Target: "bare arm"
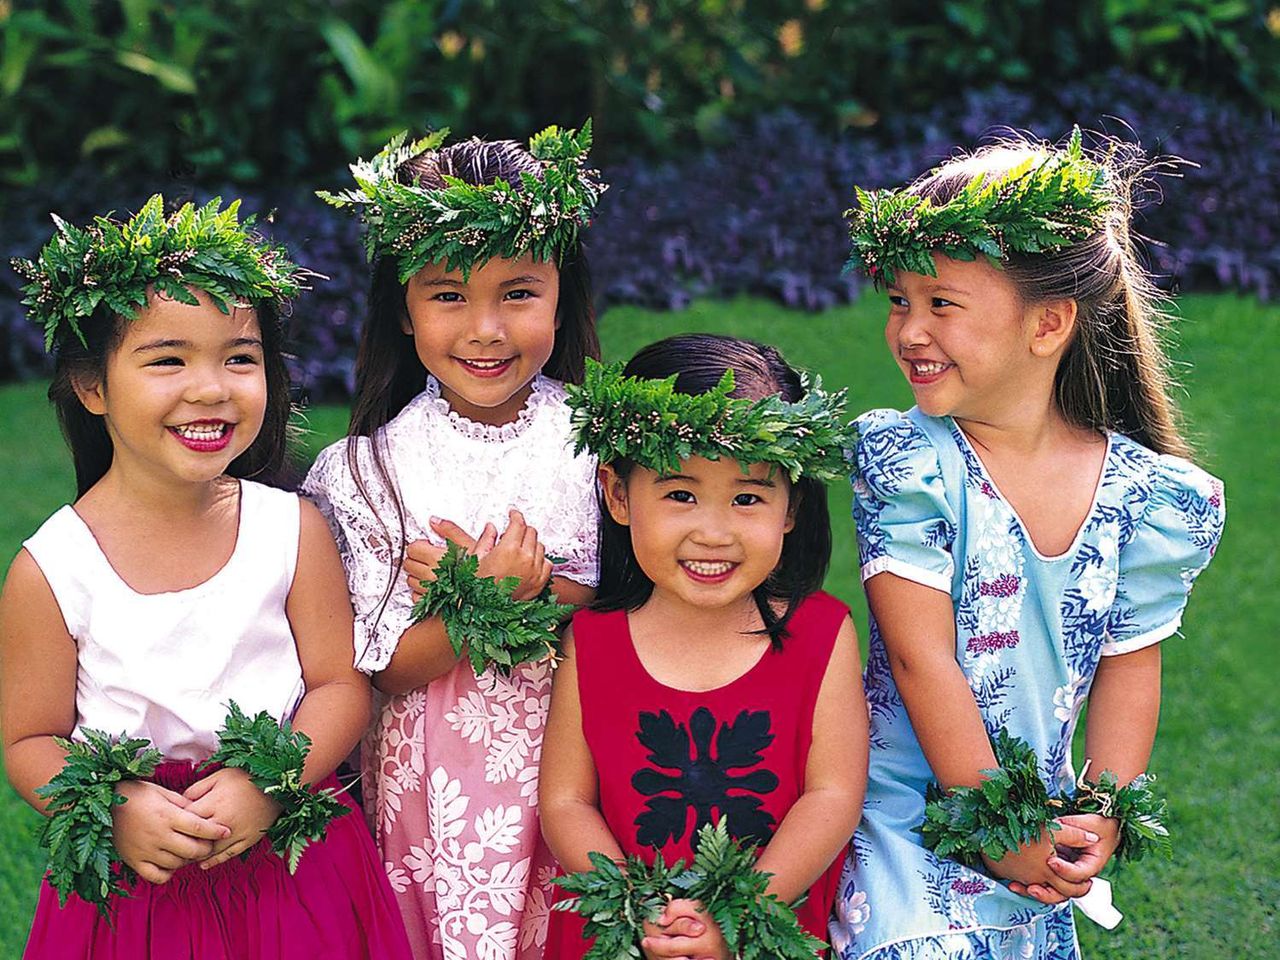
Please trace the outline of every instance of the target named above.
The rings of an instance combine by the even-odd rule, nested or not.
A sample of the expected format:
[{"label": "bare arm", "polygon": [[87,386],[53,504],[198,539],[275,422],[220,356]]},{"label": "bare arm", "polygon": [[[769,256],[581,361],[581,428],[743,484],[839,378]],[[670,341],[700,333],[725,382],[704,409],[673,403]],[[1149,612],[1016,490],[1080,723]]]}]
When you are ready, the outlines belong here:
[{"label": "bare arm", "polygon": [[306,733],[313,741],[303,774],[309,783],[327,777],[350,752],[369,723],[370,699],[368,680],[352,666],[353,617],[343,567],[326,522],[313,505],[303,500],[297,570],[285,609],[295,637],[306,690],[294,720],[294,727]]},{"label": "bare arm", "polygon": [[869,604],[888,653],[891,670],[918,740],[934,774],[942,787],[975,786],[981,781],[980,771],[997,765],[977,704],[955,656],[955,613],[950,595],[886,572],[870,578],[865,585]]},{"label": "bare arm", "polygon": [[68,633],[54,595],[37,564],[26,550],[22,550],[11,565],[0,599],[0,716],[6,773],[15,790],[38,811],[45,812],[45,801],[33,793],[62,769],[66,752],[54,742],[53,737],[69,737],[74,727],[77,656],[76,643]]},{"label": "bare arm", "polygon": [[1103,770],[1112,770],[1122,786],[1147,769],[1156,733],[1160,704],[1161,662],[1161,644],[1156,643],[1131,653],[1101,658],[1090,690],[1086,723],[1086,758],[1091,762],[1087,778],[1095,781]]},{"label": "bare arm", "polygon": [[570,627],[564,638],[564,658],[555,673],[539,778],[539,811],[544,839],[564,870],[572,872],[592,869],[587,853],[595,851],[617,860],[623,859],[623,853],[599,810],[597,771],[583,732],[572,632]]},{"label": "bare arm", "polygon": [[812,740],[806,764],[804,791],[785,816],[757,863],[760,869],[773,874],[768,891],[788,903],[800,896],[818,879],[847,844],[858,824],[867,780],[868,750],[868,714],[862,685],[856,632],[851,619],[843,620],[815,705]]}]

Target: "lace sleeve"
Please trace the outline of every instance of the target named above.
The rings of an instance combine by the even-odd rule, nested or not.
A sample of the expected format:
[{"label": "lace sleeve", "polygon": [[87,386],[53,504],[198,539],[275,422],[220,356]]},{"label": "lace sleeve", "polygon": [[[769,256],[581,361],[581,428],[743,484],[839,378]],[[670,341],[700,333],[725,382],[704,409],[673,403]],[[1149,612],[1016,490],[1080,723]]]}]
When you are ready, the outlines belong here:
[{"label": "lace sleeve", "polygon": [[[345,439],[323,450],[308,474],[299,492],[315,502],[330,524],[341,554],[355,614],[354,665],[368,675],[385,668],[409,622],[413,596],[399,571],[399,550],[393,540],[397,535],[395,515],[389,500],[381,514],[389,519],[381,523],[379,513],[362,495],[348,465]],[[378,503],[379,486],[370,463],[366,470],[363,455],[360,461],[367,488]],[[388,582],[393,586],[388,596]]]},{"label": "lace sleeve", "polygon": [[555,565],[554,574],[594,588],[599,585],[598,538],[600,518],[596,476],[597,465],[595,458],[583,455],[574,458],[559,475],[560,487],[555,493],[558,517],[555,525],[560,535],[552,545],[556,554],[566,559],[565,563]]}]

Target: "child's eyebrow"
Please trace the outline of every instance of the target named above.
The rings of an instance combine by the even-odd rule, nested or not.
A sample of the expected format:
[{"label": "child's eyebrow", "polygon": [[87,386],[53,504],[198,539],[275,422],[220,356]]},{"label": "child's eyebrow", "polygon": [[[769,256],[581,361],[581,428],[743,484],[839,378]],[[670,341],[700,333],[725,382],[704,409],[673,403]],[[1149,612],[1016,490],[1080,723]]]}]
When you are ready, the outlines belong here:
[{"label": "child's eyebrow", "polygon": [[255,346],[262,347],[262,339],[255,337],[239,337],[228,341],[228,346],[236,347],[237,346]]},{"label": "child's eyebrow", "polygon": [[423,280],[419,282],[424,286],[444,286],[460,288],[466,286],[460,281],[444,277],[427,280]]},{"label": "child's eyebrow", "polygon": [[501,282],[501,286],[505,287],[509,286],[536,283],[544,283],[544,279],[531,275],[524,275]]},{"label": "child's eyebrow", "polygon": [[763,487],[770,489],[775,489],[778,485],[773,481],[766,478],[759,478],[743,477],[738,480],[738,483],[747,485]]},{"label": "child's eyebrow", "polygon": [[658,477],[655,481],[657,483],[681,482],[694,483],[698,483],[697,479],[691,476],[679,474],[666,474]]},{"label": "child's eyebrow", "polygon": [[184,339],[160,339],[145,343],[135,348],[134,353],[138,353],[153,350],[182,348],[191,346],[191,342]]}]

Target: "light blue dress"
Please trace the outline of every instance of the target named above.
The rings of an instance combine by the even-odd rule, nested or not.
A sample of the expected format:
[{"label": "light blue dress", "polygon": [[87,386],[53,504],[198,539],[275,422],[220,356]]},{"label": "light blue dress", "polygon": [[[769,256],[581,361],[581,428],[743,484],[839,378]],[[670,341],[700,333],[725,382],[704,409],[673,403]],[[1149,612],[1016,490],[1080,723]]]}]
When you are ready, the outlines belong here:
[{"label": "light blue dress", "polygon": [[[991,480],[963,434],[950,418],[932,418],[913,411],[874,410],[860,417],[854,479],[854,504],[863,580],[886,571],[950,594],[956,614],[956,655],[990,733],[1002,727],[1033,745],[1050,791],[1073,786],[1072,734],[1100,657],[1127,653],[1162,640],[1177,632],[1190,588],[1215,551],[1224,520],[1222,483],[1183,459],[1157,454],[1121,435],[1111,434],[1095,499],[1073,545],[1059,557],[1038,554],[1021,521]],[[923,820],[926,787],[933,778],[892,677],[883,643],[873,618],[865,683],[871,714],[870,773],[863,818],[842,876],[830,932],[839,960],[1075,959],[1078,954],[1070,904],[1052,908],[1014,894],[997,880],[925,850],[915,829]]]}]

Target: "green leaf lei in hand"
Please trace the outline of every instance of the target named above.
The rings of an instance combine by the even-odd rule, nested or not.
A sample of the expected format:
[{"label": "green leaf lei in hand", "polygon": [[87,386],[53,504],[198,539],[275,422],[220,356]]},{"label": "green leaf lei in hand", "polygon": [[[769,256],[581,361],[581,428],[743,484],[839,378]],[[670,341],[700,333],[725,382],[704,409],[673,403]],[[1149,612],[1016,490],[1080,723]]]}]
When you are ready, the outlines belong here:
[{"label": "green leaf lei in hand", "polygon": [[576,897],[553,904],[553,909],[578,912],[585,919],[584,936],[594,938],[594,946],[584,955],[584,960],[620,960],[643,957],[640,948],[644,922],[656,920],[675,889],[671,877],[684,872],[684,861],[678,861],[669,869],[660,852],[656,854],[653,865],[648,865],[638,856],[628,856],[621,865],[594,850],[588,856],[595,869],[554,878],[553,882]]},{"label": "green leaf lei in hand", "polygon": [[659,380],[624,376],[622,362],[604,365],[588,358],[583,385],[566,384],[572,426],[576,434],[575,454],[588,449],[604,463],[626,458],[658,473],[678,473],[681,461],[692,456],[736,459],[746,468],[757,461],[779,465],[794,481],[803,475],[827,481],[845,478],[848,469],[843,452],[855,445],[856,427],[842,422],[845,390],[830,395],[821,389],[821,379],[802,377],[805,395],[793,404],[775,395],[756,400],[733,398],[734,374],[727,369],[716,387],[702,394],[684,394],[675,389],[676,376]]},{"label": "green leaf lei in hand", "polygon": [[151,775],[163,756],[144,739],[115,738],[97,730],[82,729],[83,742],[54,737],[56,743],[67,751],[65,765],[36,795],[47,799],[48,817],[41,823],[37,835],[39,843],[48,851],[49,881],[63,906],[71,892],[96,907],[104,917],[110,918],[109,904],[111,896],[129,896],[124,884],[134,881],[136,875],[120,858],[113,844],[113,806],[127,801],[115,791],[120,781],[145,778]]},{"label": "green leaf lei in hand", "polygon": [[659,852],[651,867],[632,855],[621,865],[598,853],[588,854],[595,869],[556,878],[554,882],[576,897],[556,903],[552,909],[577,912],[586,919],[584,934],[597,940],[583,960],[619,960],[642,957],[639,946],[645,921],[655,921],[665,904],[676,897],[699,901],[720,929],[732,954],[741,960],[812,960],[826,944],[805,932],[792,908],[766,892],[771,875],[755,868],[756,845],[738,842],[730,836],[724,818],[714,826],[706,825],[697,832],[695,856],[686,870],[683,860],[668,868]]},{"label": "green leaf lei in hand", "polygon": [[299,731],[293,731],[287,720],[282,724],[264,710],[251,719],[232,701],[227,718],[219,734],[219,747],[204,765],[217,763],[246,771],[254,785],[282,806],[283,812],[265,833],[273,850],[287,862],[290,873],[295,873],[299,861],[309,842],[321,840],[329,823],[349,811],[332,788],[312,790],[302,782],[303,766],[311,744],[311,739]]},{"label": "green leaf lei in hand", "polygon": [[1075,814],[1096,814],[1118,819],[1120,841],[1113,858],[1118,862],[1137,860],[1153,849],[1169,857],[1172,849],[1164,819],[1167,805],[1149,788],[1155,777],[1143,774],[1121,789],[1114,773],[1105,770],[1096,784],[1080,779],[1074,796],[1050,796],[1039,775],[1039,762],[1030,745],[1001,728],[991,742],[998,767],[981,771],[985,779],[976,787],[962,786],[945,791],[936,783],[930,784],[926,796],[925,819],[918,829],[926,847],[941,857],[949,857],[976,869],[981,867],[983,854],[994,861],[1038,840],[1046,830],[1053,831],[1057,817]]},{"label": "green leaf lei in hand", "polygon": [[1099,229],[1115,198],[1105,167],[1083,153],[1081,131],[1075,126],[1067,147],[1030,158],[998,177],[977,176],[951,200],[939,205],[910,189],[867,191],[856,187],[856,206],[844,213],[850,221],[851,253],[846,269],[860,269],[879,285],[893,283],[897,270],[935,276],[934,252],[966,262],[984,254],[997,264],[1011,253],[1030,254],[1050,251],[1084,239]]},{"label": "green leaf lei in hand", "polygon": [[556,659],[559,648],[557,629],[574,607],[557,603],[547,587],[536,598],[516,601],[511,595],[521,582],[516,576],[500,579],[478,576],[479,559],[451,541],[435,569],[436,580],[421,582],[425,590],[412,609],[414,623],[436,615],[441,617],[455,654],[461,655],[464,647],[477,678],[491,665],[502,675],[509,675],[513,667],[525,662]]}]

